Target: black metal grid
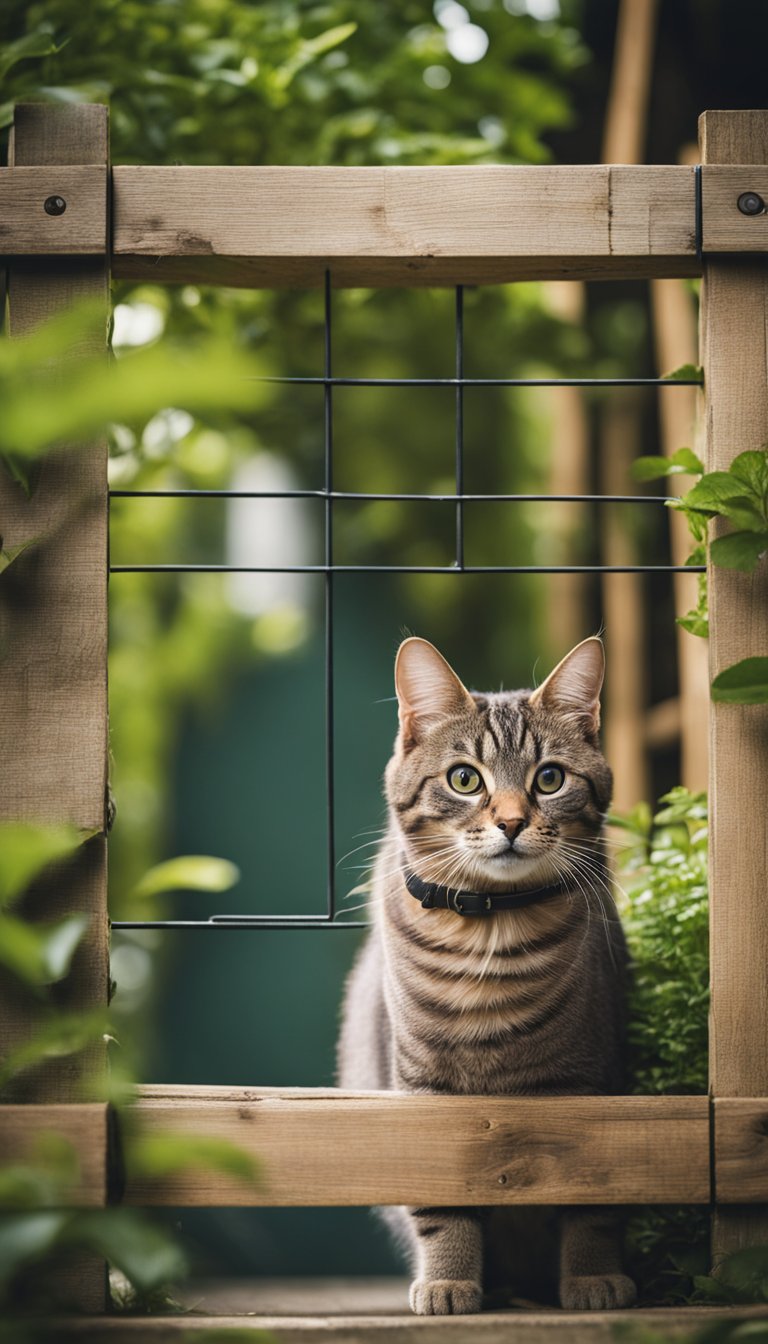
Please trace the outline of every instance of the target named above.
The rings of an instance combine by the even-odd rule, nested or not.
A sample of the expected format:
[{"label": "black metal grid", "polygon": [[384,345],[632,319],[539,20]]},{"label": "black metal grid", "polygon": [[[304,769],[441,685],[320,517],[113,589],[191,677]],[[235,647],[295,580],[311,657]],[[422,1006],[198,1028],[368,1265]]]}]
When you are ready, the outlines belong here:
[{"label": "black metal grid", "polygon": [[[324,575],[325,772],[326,776],[327,879],[326,912],[320,915],[213,915],[207,920],[128,920],[111,922],[114,930],[161,929],[199,929],[366,928],[366,921],[338,920],[335,901],[334,670],[334,574],[343,573],[511,574],[704,572],[704,566],[652,565],[582,565],[474,566],[464,563],[464,506],[468,503],[551,502],[665,504],[669,496],[634,495],[464,494],[464,388],[469,387],[674,387],[699,386],[699,379],[627,378],[467,378],[464,374],[464,291],[461,285],[455,287],[455,376],[451,378],[352,378],[335,376],[332,371],[332,296],[330,271],[326,271],[324,287],[324,373],[314,377],[266,377],[259,382],[323,386],[324,456],[324,487],[319,490],[251,491],[191,489],[110,490],[110,498],[315,498],[324,500],[324,560],[322,564],[260,567],[204,564],[156,564],[110,565],[110,574],[138,572],[189,573],[311,573]],[[455,494],[442,494],[345,492],[334,490],[333,389],[338,386],[413,387],[453,387],[455,394]],[[382,565],[337,565],[333,558],[333,504],[340,500],[455,503],[455,559],[449,566]],[[697,211],[701,191],[697,181]]]}]

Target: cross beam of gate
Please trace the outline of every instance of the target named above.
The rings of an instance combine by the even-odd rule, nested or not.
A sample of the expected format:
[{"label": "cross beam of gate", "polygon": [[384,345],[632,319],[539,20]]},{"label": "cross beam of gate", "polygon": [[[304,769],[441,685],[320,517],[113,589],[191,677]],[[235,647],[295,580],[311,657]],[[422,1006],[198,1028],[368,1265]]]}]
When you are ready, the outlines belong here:
[{"label": "cross beam of gate", "polygon": [[[106,169],[93,166],[0,168],[0,201],[4,218],[0,240],[7,254],[27,256],[112,253],[112,274],[121,279],[275,287],[319,285],[329,265],[335,286],[436,285],[462,283],[496,283],[535,278],[605,279],[700,275],[700,250],[728,255],[765,251],[768,247],[768,215],[744,212],[744,197],[768,201],[768,169],[761,166],[704,165],[699,181],[691,166],[505,166],[401,168],[116,166],[112,171],[112,230],[108,240],[105,228]],[[66,207],[56,214],[57,199]]]}]

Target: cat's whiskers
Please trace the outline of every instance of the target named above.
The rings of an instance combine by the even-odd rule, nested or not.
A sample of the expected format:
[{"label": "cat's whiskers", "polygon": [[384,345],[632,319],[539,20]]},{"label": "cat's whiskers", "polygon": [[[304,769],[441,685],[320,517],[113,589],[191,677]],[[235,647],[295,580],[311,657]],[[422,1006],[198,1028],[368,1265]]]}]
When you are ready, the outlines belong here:
[{"label": "cat's whiskers", "polygon": [[[615,965],[614,951],[609,926],[609,922],[604,899],[599,887],[602,887],[609,899],[613,899],[611,888],[605,880],[604,870],[595,858],[575,849],[570,851],[567,842],[560,842],[560,852],[571,870],[572,875],[585,899],[589,919],[591,908],[589,897],[590,891],[597,903],[599,910],[607,947],[611,961]],[[580,880],[582,876],[589,885],[589,889],[585,890]],[[610,921],[618,923],[618,919]]]}]

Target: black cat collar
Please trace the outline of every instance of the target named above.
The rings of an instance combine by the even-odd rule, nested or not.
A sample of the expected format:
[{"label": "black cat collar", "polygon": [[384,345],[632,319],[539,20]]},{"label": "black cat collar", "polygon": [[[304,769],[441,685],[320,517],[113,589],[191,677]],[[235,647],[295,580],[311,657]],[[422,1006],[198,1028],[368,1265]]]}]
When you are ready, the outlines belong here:
[{"label": "black cat collar", "polygon": [[485,916],[500,911],[521,909],[565,893],[570,890],[569,884],[561,882],[546,886],[513,892],[499,893],[483,893],[453,889],[423,880],[405,865],[403,872],[406,886],[409,892],[426,909],[447,909],[463,916]]}]

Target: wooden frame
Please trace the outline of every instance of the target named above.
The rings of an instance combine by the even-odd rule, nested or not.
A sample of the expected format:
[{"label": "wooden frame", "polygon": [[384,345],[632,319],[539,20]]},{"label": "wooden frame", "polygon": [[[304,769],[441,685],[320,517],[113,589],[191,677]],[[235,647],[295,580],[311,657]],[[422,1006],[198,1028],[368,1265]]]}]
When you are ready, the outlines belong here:
[{"label": "wooden frame", "polygon": [[[702,127],[701,214],[691,167],[261,168],[118,167],[111,173],[113,220],[109,227],[106,114],[100,107],[19,107],[13,167],[0,170],[12,330],[24,330],[79,295],[98,294],[106,307],[109,264],[115,277],[257,286],[316,285],[329,265],[335,285],[494,283],[531,277],[597,279],[704,275],[702,322],[709,466],[725,467],[736,453],[768,442],[768,271],[768,215],[744,216],[736,203],[743,191],[768,196],[768,112],[707,112]],[[243,1089],[145,1088],[135,1111],[149,1133],[188,1129],[233,1137],[263,1159],[262,1180],[249,1189],[223,1176],[177,1177],[160,1185],[129,1179],[125,1199],[150,1204],[510,1203],[715,1202],[715,1252],[768,1237],[768,1052],[768,923],[764,879],[768,866],[768,708],[718,705],[712,715],[712,1103],[706,1098],[439,1098]],[[41,561],[17,563],[30,600],[25,614],[11,613],[15,649],[4,665],[3,759],[15,789],[2,794],[3,815],[74,821],[104,833],[106,773],[106,472],[103,446],[48,465],[32,503],[0,481],[7,544],[34,519],[48,536]],[[712,668],[768,649],[768,578],[764,566],[751,578],[717,569],[710,573]],[[51,1065],[18,1097],[25,1109],[0,1108],[0,1147],[63,1118],[82,1146],[107,1150],[104,1110],[60,1106],[76,1094],[78,1071]],[[93,935],[71,978],[70,999],[76,1004],[105,1002],[107,980],[104,842],[87,846],[64,894],[65,907],[91,910]],[[33,1019],[0,987],[7,1009],[0,1031],[4,1050],[28,1030]],[[106,1201],[105,1163],[85,1164],[81,1202]],[[428,1149],[418,1141],[426,1117],[438,1121],[441,1143]],[[38,917],[50,907],[54,887],[43,883],[32,904]],[[67,201],[64,213],[46,214],[42,203],[53,194]],[[75,509],[79,526],[61,526]]]}]

